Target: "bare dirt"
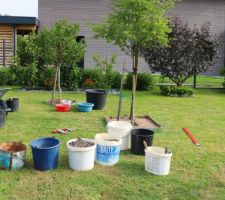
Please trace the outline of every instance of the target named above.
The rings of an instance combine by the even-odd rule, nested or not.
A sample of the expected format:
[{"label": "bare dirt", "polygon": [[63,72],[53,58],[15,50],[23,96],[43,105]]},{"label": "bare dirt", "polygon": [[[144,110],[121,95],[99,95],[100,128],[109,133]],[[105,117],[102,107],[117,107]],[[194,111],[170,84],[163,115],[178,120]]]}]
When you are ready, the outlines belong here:
[{"label": "bare dirt", "polygon": [[90,147],[94,145],[96,145],[92,142],[91,142],[84,140],[80,138],[77,138],[77,140],[70,142],[69,145],[73,147],[78,147],[82,148],[86,147]]},{"label": "bare dirt", "polygon": [[[155,129],[162,127],[149,116],[136,116],[134,122],[134,127],[140,128],[144,128]],[[106,121],[107,123],[111,121],[115,121],[117,120],[116,117],[106,117]],[[119,118],[121,119],[119,120],[124,121],[130,121],[129,117],[127,116],[123,116]]]}]

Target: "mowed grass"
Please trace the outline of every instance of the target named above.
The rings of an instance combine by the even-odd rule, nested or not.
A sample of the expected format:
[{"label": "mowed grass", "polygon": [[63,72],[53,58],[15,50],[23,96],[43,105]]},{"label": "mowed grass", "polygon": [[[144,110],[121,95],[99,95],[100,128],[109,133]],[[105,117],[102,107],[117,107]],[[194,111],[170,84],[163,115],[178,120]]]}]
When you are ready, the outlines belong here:
[{"label": "mowed grass", "polygon": [[[136,115],[149,115],[163,126],[154,136],[154,146],[169,147],[173,153],[170,174],[166,176],[157,176],[147,173],[144,169],[144,156],[136,156],[127,151],[122,152],[119,163],[111,167],[106,167],[96,164],[93,170],[84,172],[71,171],[68,166],[66,142],[70,139],[78,137],[88,137],[93,138],[95,134],[105,132],[104,116],[116,116],[118,101],[118,96],[109,95],[105,109],[101,111],[94,111],[90,113],[80,113],[73,111],[69,113],[56,113],[54,108],[44,103],[51,96],[50,92],[38,92],[32,91],[28,92],[13,90],[8,93],[4,99],[11,97],[20,97],[20,111],[16,113],[9,113],[6,124],[0,131],[0,142],[11,141],[23,141],[27,146],[27,162],[24,168],[18,171],[0,171],[0,200],[6,200],[10,199],[17,200],[42,200],[97,199],[129,199],[133,200],[140,199],[164,199],[168,200],[197,199],[214,199],[221,200],[225,199],[225,92],[221,90],[196,90],[196,97],[190,98],[165,97],[156,92],[137,92],[136,105]],[[33,139],[45,136],[55,136],[51,133],[54,128],[62,128],[64,127],[76,128],[76,131],[67,135],[55,135],[61,142],[60,148],[59,165],[57,170],[45,172],[34,171],[31,152],[29,145]],[[182,130],[183,126],[189,128],[201,143],[201,148],[196,148]],[[85,93],[63,92],[63,97],[73,99],[77,101],[85,101]],[[126,90],[123,102],[123,114],[129,114],[130,102],[130,92]]]}]

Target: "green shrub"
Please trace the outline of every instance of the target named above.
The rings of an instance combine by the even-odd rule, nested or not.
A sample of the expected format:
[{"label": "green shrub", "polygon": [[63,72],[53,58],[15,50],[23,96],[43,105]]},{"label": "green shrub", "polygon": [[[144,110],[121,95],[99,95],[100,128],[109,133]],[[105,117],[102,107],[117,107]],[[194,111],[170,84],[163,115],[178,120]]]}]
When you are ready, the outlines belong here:
[{"label": "green shrub", "polygon": [[[137,80],[137,90],[142,91],[146,91],[151,90],[153,89],[155,84],[154,81],[154,80],[151,74],[147,73],[138,73]],[[126,88],[128,89],[132,89],[132,73],[128,73],[127,75],[126,84]]]},{"label": "green shrub", "polygon": [[1,67],[0,70],[0,85],[13,85],[15,84],[14,77],[9,67]]},{"label": "green shrub", "polygon": [[95,69],[86,69],[82,71],[81,78],[79,82],[79,87],[83,87],[83,85],[88,79],[91,80],[97,84],[99,83],[97,82],[99,82],[101,78],[99,77],[101,76],[99,72],[99,70]]},{"label": "green shrub", "polygon": [[192,96],[194,93],[195,92],[191,89],[187,87],[179,86],[181,87],[174,86],[162,85],[161,87],[160,85],[160,90],[163,95],[172,96]]},{"label": "green shrub", "polygon": [[29,64],[29,66],[20,66],[20,65],[16,63],[12,65],[11,66],[10,68],[13,73],[17,84],[21,85],[22,86],[27,89],[36,89],[38,84],[38,72],[37,65],[34,61],[33,63]]},{"label": "green shrub", "polygon": [[112,74],[112,83],[111,88],[116,89],[120,89],[121,80],[122,76],[122,74],[116,71],[115,70]]}]

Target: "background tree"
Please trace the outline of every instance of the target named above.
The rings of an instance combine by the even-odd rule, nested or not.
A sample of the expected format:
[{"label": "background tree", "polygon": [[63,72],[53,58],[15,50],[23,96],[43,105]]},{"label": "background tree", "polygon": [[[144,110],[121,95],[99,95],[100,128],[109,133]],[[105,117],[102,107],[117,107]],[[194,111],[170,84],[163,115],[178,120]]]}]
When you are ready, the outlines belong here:
[{"label": "background tree", "polygon": [[170,25],[172,31],[169,35],[169,45],[165,47],[159,43],[152,44],[152,42],[148,43],[142,51],[142,56],[144,57],[150,68],[154,72],[160,72],[162,76],[167,77],[172,81],[178,86],[181,86],[185,81],[185,80],[194,75],[207,71],[210,67],[214,65],[217,55],[218,49],[220,45],[219,40],[211,37],[210,32],[210,24],[205,22],[199,29],[195,26],[192,28],[188,26],[188,24],[182,22],[179,17],[175,17],[171,20]]},{"label": "background tree", "polygon": [[167,38],[167,34],[171,31],[168,25],[168,19],[164,17],[166,11],[173,6],[175,0],[113,0],[110,6],[112,12],[106,16],[103,22],[99,24],[92,25],[93,30],[95,33],[95,37],[99,38],[100,37],[105,38],[109,42],[111,42],[117,45],[127,54],[132,58],[133,79],[132,96],[131,109],[131,113],[130,117],[133,124],[134,122],[134,112],[135,96],[139,58],[141,50],[146,43],[152,41],[156,41],[162,45],[166,45],[168,41]]},{"label": "background tree", "polygon": [[63,19],[59,21],[52,25],[52,27],[50,31],[51,41],[51,46],[54,51],[53,54],[53,62],[56,67],[56,72],[54,82],[54,86],[52,94],[52,101],[54,101],[55,97],[55,93],[57,85],[58,85],[59,95],[59,100],[61,100],[61,91],[60,74],[61,66],[66,66],[66,67],[70,66],[70,68],[74,68],[74,66],[77,66],[79,61],[84,55],[85,44],[82,42],[77,42],[76,38],[77,38],[79,30],[79,25],[77,24],[73,24],[69,23],[66,19]]}]

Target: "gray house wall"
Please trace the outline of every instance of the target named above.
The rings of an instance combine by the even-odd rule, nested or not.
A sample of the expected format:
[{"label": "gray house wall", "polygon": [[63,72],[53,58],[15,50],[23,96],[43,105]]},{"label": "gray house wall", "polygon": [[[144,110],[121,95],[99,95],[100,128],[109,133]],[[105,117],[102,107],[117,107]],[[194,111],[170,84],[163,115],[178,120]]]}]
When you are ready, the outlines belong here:
[{"label": "gray house wall", "polygon": [[[117,56],[116,70],[120,70],[125,59],[127,68],[131,70],[131,59],[122,52],[120,50],[117,46],[107,43],[103,40],[99,39],[94,39],[93,34],[89,27],[88,23],[97,23],[101,22],[102,17],[107,14],[110,10],[107,6],[111,0],[39,0],[39,8],[38,13],[41,27],[44,26],[50,27],[52,22],[56,21],[64,17],[68,18],[69,21],[81,24],[80,25],[80,35],[85,37],[88,45],[87,50],[85,56],[85,62],[84,64],[86,68],[93,67],[94,65],[92,58],[92,53],[98,53],[105,57],[107,52],[108,55],[115,53]],[[181,2],[177,3],[176,8],[169,13],[176,15],[178,14],[183,19],[191,24],[201,24],[207,21],[211,21],[212,27],[212,33],[217,35],[224,36],[225,24],[225,2],[222,0],[184,0]],[[221,48],[220,53],[220,59],[218,59],[215,67],[207,73],[218,75],[218,70],[224,66],[224,48]],[[141,59],[140,66],[140,71],[150,71],[145,62]]]}]

